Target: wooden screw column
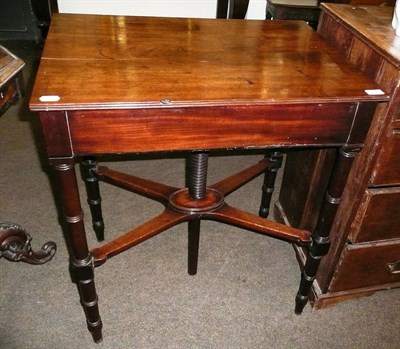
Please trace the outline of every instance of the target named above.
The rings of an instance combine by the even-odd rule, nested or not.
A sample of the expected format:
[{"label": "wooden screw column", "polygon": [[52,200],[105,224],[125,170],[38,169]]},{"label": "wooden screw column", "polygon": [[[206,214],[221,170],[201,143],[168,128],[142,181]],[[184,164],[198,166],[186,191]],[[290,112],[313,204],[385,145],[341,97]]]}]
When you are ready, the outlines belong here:
[{"label": "wooden screw column", "polygon": [[70,237],[72,250],[71,257],[72,271],[74,280],[77,284],[82,305],[85,311],[88,328],[92,335],[95,342],[100,342],[102,339],[102,324],[98,308],[98,300],[95,287],[94,278],[94,269],[92,259],[89,251],[84,227],[82,207],[81,207],[73,159],[63,159],[59,160],[50,160],[55,169],[59,179],[60,191],[64,205],[63,209],[68,231]]},{"label": "wooden screw column", "polygon": [[[207,185],[208,157],[208,152],[193,152],[188,159],[188,188],[190,197],[197,200],[203,199],[206,193]],[[190,219],[188,223],[188,273],[194,276],[197,272],[200,229],[200,218]]]}]

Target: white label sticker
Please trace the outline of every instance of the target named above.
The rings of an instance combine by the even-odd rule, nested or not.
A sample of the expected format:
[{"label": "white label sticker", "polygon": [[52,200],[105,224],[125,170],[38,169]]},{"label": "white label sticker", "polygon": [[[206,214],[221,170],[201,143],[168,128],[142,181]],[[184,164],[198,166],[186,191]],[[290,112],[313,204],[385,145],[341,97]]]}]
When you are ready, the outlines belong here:
[{"label": "white label sticker", "polygon": [[364,91],[369,95],[383,95],[385,94],[384,91],[383,91],[380,89],[368,89]]},{"label": "white label sticker", "polygon": [[47,96],[42,96],[38,99],[42,102],[56,102],[60,100],[61,98],[59,96],[55,95],[49,95]]}]

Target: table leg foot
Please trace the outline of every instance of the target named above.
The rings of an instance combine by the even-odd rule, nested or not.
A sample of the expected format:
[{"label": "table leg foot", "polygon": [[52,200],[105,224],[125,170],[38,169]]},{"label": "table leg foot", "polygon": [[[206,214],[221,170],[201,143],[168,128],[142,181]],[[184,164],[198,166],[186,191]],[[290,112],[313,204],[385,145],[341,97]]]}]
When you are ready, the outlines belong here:
[{"label": "table leg foot", "polygon": [[300,314],[304,308],[308,300],[312,285],[316,277],[321,260],[328,253],[330,245],[329,240],[329,235],[333,225],[338,207],[342,197],[347,179],[356,153],[360,151],[360,148],[341,147],[338,153],[332,173],[321,209],[315,230],[312,235],[312,241],[309,247],[308,255],[301,277],[299,289],[296,298],[295,314]]},{"label": "table leg foot", "polygon": [[188,275],[196,275],[197,272],[198,262],[199,240],[200,236],[200,219],[193,219],[188,222],[188,229],[189,227],[188,236]]},{"label": "table leg foot", "polygon": [[78,288],[82,307],[83,307],[86,317],[87,325],[88,329],[92,335],[95,342],[101,341],[102,337],[102,323],[99,312],[98,305],[98,298],[96,292],[94,278],[94,269],[92,257],[90,254],[85,260],[73,260],[72,265],[72,272]]},{"label": "table leg foot", "polygon": [[88,324],[88,328],[92,335],[93,341],[97,344],[102,342],[103,340],[102,333],[101,329],[94,329],[92,324]]},{"label": "table leg foot", "polygon": [[295,306],[295,314],[297,315],[301,315],[308,301],[308,296],[305,297],[298,294],[296,295]]}]

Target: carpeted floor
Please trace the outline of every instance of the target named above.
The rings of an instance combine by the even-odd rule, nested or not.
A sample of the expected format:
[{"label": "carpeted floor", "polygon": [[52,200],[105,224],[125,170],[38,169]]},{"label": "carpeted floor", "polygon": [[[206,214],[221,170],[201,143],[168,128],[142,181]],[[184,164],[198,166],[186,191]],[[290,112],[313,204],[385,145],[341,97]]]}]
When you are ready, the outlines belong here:
[{"label": "carpeted floor", "polygon": [[[0,260],[0,349],[81,348],[230,348],[308,348],[400,348],[400,290],[388,290],[369,297],[348,301],[328,309],[313,311],[307,306],[302,316],[294,316],[294,298],[298,285],[300,273],[292,247],[286,243],[213,222],[202,222],[199,271],[196,276],[189,276],[186,271],[186,224],[180,225],[110,260],[96,271],[96,280],[102,318],[104,325],[104,341],[95,345],[86,329],[85,320],[76,289],[69,276],[67,248],[59,222],[59,216],[52,189],[51,172],[45,158],[37,116],[29,111],[27,106],[31,84],[40,51],[33,43],[21,42],[1,43],[27,62],[24,73],[27,84],[27,97],[0,117],[0,221],[11,221],[21,224],[33,237],[33,248],[37,249],[48,240],[56,241],[59,250],[53,260],[43,266],[34,266]],[[158,204],[124,191],[102,184],[103,205],[106,222],[106,238],[111,238],[160,212],[162,208]],[[114,167],[173,185],[183,185],[185,163],[183,158],[177,157],[172,159],[114,162]],[[209,183],[257,161],[262,155],[228,157],[218,156],[211,158]],[[230,203],[257,213],[260,198],[261,177],[228,197]],[[88,218],[86,222],[90,245],[95,247],[96,243]],[[89,217],[88,208],[84,205],[85,215]],[[82,204],[87,201],[82,195]]]}]

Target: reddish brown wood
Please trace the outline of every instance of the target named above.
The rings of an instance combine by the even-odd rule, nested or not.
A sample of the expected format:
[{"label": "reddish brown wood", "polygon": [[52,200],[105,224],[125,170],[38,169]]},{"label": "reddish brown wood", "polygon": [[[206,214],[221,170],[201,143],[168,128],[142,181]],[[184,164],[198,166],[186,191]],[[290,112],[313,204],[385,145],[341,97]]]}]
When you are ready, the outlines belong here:
[{"label": "reddish brown wood", "polygon": [[[103,264],[107,259],[120,253],[148,239],[177,224],[188,220],[190,225],[191,237],[193,246],[189,249],[190,253],[189,273],[194,275],[197,268],[197,259],[198,239],[199,218],[216,220],[248,229],[259,233],[302,244],[310,242],[310,235],[309,231],[294,229],[275,222],[271,222],[255,215],[229,206],[224,201],[224,193],[228,194],[238,189],[252,179],[264,172],[268,160],[264,159],[257,164],[209,187],[202,198],[196,199],[190,196],[188,189],[178,189],[167,186],[130,175],[125,175],[102,166],[98,168],[99,178],[114,184],[161,202],[166,206],[165,211],[151,220],[102,246],[91,250],[96,266]],[[220,187],[223,192],[219,192]]]},{"label": "reddish brown wood", "polygon": [[400,151],[399,153],[400,145],[400,129],[398,123],[395,126],[393,122],[393,129],[392,129],[384,151],[381,156],[373,174],[373,179],[374,184],[397,185],[400,183]]},{"label": "reddish brown wood", "polygon": [[[30,104],[33,110],[123,109],[166,108],[224,105],[254,107],[278,102],[314,102],[331,100],[352,101],[366,97],[365,90],[375,87],[340,55],[305,24],[300,22],[276,21],[237,21],[161,18],[154,20],[138,17],[88,16],[55,14],[52,19],[52,24],[43,54]],[[47,96],[59,96],[60,100],[48,101],[39,98]],[[368,100],[382,100],[369,95]],[[97,29],[88,33],[88,27]]]},{"label": "reddish brown wood", "polygon": [[169,203],[169,198],[171,194],[178,190],[178,188],[173,187],[131,175],[110,169],[104,166],[98,166],[96,173],[99,178],[103,181],[119,186],[123,188],[158,201],[165,204]]},{"label": "reddish brown wood", "polygon": [[399,251],[400,247],[399,241],[395,243],[381,243],[374,246],[368,245],[359,245],[351,246],[345,250],[342,256],[342,260],[343,266],[339,269],[332,282],[330,290],[332,292],[356,289],[361,289],[365,287],[370,287],[382,285],[398,284],[400,281],[400,273],[392,273],[387,265],[400,261]]},{"label": "reddish brown wood", "polygon": [[61,156],[69,157],[73,154],[71,142],[69,141],[70,137],[67,115],[65,112],[43,112],[39,113],[40,119],[41,124],[46,146],[46,149],[48,156]]},{"label": "reddish brown wood", "polygon": [[275,205],[274,217],[279,221],[295,227],[312,231],[315,227],[325,191],[327,187],[329,178],[326,174],[331,172],[336,153],[336,149],[328,149],[324,150],[298,150],[287,153],[286,163],[282,181],[281,190],[279,194],[279,200]]},{"label": "reddish brown wood", "polygon": [[305,244],[309,243],[310,239],[310,234],[308,231],[296,229],[271,221],[266,220],[263,218],[255,215],[224,204],[220,209],[214,212],[207,212],[207,218],[210,219],[215,220],[234,225],[269,236],[296,243]]},{"label": "reddish brown wood", "polygon": [[[355,243],[360,242],[381,241],[383,240],[398,239],[398,230],[400,226],[400,205],[398,204],[400,201],[400,188],[372,188],[366,190],[363,201],[351,227],[351,230],[349,234],[349,241]],[[381,217],[385,217],[385,219],[381,219]]]},{"label": "reddish brown wood", "polygon": [[[387,271],[383,268],[377,268],[375,275],[366,276],[362,270],[368,263],[368,254],[374,255],[374,246],[387,242],[397,245],[400,238],[396,216],[396,208],[400,206],[398,195],[398,186],[400,182],[398,163],[399,145],[397,141],[399,106],[399,93],[398,89],[400,61],[400,54],[395,44],[397,39],[391,26],[393,8],[367,6],[353,6],[324,4],[319,29],[319,33],[353,63],[392,94],[392,99],[388,106],[379,106],[372,122],[364,148],[356,159],[332,229],[330,253],[321,261],[314,292],[316,298],[312,304],[317,308],[350,298],[364,295],[376,290],[400,286],[395,276],[389,285],[385,280],[381,285],[373,280],[383,279]],[[314,203],[321,200],[323,195],[322,191],[315,190],[316,195],[313,200],[292,200],[298,193],[302,194],[305,188],[295,185],[289,186],[283,185],[277,210],[282,221],[287,218],[286,222],[295,227],[311,228],[320,209]],[[290,178],[301,173],[302,181],[310,183],[312,188],[317,188],[320,183],[328,177],[323,166],[313,165],[307,167],[309,153],[305,152],[297,156],[294,163],[289,156],[285,178]],[[353,248],[359,241],[369,247],[360,257],[350,260],[358,265],[350,265],[346,259],[352,255],[346,252]],[[346,282],[351,280],[352,288],[346,287]],[[322,157],[321,153],[313,156]],[[332,283],[336,285],[333,292]]]},{"label": "reddish brown wood", "polygon": [[[345,53],[351,61],[369,74],[385,88],[393,93],[392,102],[385,108],[379,108],[372,123],[368,138],[366,140],[365,148],[355,163],[350,180],[350,184],[347,188],[333,228],[336,233],[330,253],[322,262],[318,279],[322,292],[328,292],[332,278],[336,272],[336,266],[340,265],[341,257],[347,247],[348,235],[353,221],[360,207],[366,188],[372,184],[384,184],[382,183],[373,183],[376,166],[386,157],[386,150],[390,143],[388,137],[391,132],[391,119],[398,114],[398,100],[397,86],[399,75],[398,68],[399,56],[390,44],[395,33],[390,31],[392,12],[391,8],[380,8],[364,6],[357,7],[326,5],[323,17],[332,20],[330,28],[323,26],[320,34],[330,36],[342,51],[340,44],[334,39],[335,28],[341,28],[351,33],[353,40]],[[353,275],[353,279],[357,279],[362,283],[362,275]],[[329,16],[330,10],[334,11],[334,17]],[[336,15],[343,19],[339,21],[335,20]],[[388,35],[381,34],[384,29]],[[388,285],[383,285],[383,290]],[[325,27],[328,31],[322,31]],[[382,215],[380,219],[386,219]]]},{"label": "reddish brown wood", "polygon": [[[18,84],[19,86],[20,80],[22,83],[22,75],[18,75],[13,79],[4,84],[0,89],[0,115],[2,114],[13,104],[21,97],[21,93],[18,91],[20,90]],[[19,76],[19,81],[18,79]]]},{"label": "reddish brown wood", "polygon": [[80,203],[79,193],[74,166],[73,159],[63,159],[61,160],[52,160],[52,164],[55,168],[58,179],[59,190],[63,204],[63,210],[71,244],[71,263],[73,276],[77,284],[82,305],[85,311],[88,329],[91,333],[94,341],[99,342],[102,338],[102,324],[98,308],[98,302],[94,280],[94,274],[92,262],[92,258],[89,252],[83,221],[83,214]]},{"label": "reddish brown wood", "polygon": [[96,266],[103,264],[107,259],[120,253],[154,236],[177,224],[187,220],[187,215],[185,214],[170,210],[167,210],[154,218],[124,234],[108,243],[105,244],[100,247],[94,248],[91,251],[94,261]]},{"label": "reddish brown wood", "polygon": [[[228,206],[224,201],[225,196],[237,189],[265,170],[270,163],[265,160],[210,187],[206,183],[206,162],[208,150],[232,148],[257,148],[314,146],[319,147],[362,147],[376,104],[390,99],[386,94],[368,94],[366,90],[379,89],[379,85],[358,71],[304,23],[271,21],[245,21],[69,15],[58,14],[53,17],[30,104],[31,109],[39,111],[49,157],[60,178],[60,187],[72,244],[71,254],[86,316],[95,340],[101,339],[101,327],[94,284],[92,263],[97,265],[178,223],[189,221],[189,273],[196,273],[200,219],[211,219],[234,225],[266,235],[303,245],[310,243],[310,233],[305,230],[292,228]],[[74,158],[110,153],[130,153],[187,150],[191,158],[189,188],[181,190],[101,167],[92,172],[98,178],[162,202],[166,206],[164,212],[144,224],[89,252],[85,235],[73,163]],[[331,182],[331,192],[340,191],[347,174],[339,165]],[[319,235],[327,237],[334,214],[332,210]]]},{"label": "reddish brown wood", "polygon": [[[69,128],[74,152],[80,154],[109,153],[121,153],[133,148],[138,152],[161,151],[166,149],[175,150],[241,148],[279,146],[319,145],[323,144],[338,145],[346,142],[353,125],[353,117],[356,113],[357,107],[355,103],[321,103],[317,102],[307,104],[289,104],[272,102],[266,105],[237,106],[233,107],[205,105],[194,108],[164,108],[160,109],[150,108],[134,110],[92,111],[68,112]],[[158,118],[152,118],[155,113]],[[287,113],[288,108],[293,112]]]},{"label": "reddish brown wood", "polygon": [[270,165],[270,161],[266,158],[251,167],[244,170],[222,180],[210,186],[210,188],[214,189],[220,192],[225,196],[229,196],[228,195],[256,177],[265,172]]},{"label": "reddish brown wood", "polygon": [[2,46],[0,46],[0,115],[4,113],[8,108],[20,98],[24,95],[24,86],[22,73],[21,71],[25,64],[22,60],[17,57],[12,53]]}]

